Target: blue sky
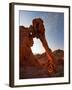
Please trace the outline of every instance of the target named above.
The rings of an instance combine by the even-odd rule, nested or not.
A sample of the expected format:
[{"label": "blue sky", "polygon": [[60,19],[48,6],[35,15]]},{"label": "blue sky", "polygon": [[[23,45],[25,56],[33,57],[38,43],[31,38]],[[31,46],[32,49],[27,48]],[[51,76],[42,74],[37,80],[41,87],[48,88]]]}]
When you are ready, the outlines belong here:
[{"label": "blue sky", "polygon": [[[26,27],[28,27],[32,24],[32,20],[35,18],[40,18],[44,21],[45,31],[46,40],[47,40],[49,46],[52,50],[53,51],[57,49],[64,49],[64,13],[51,12],[47,12],[33,11],[28,11],[20,10],[19,13],[20,16],[19,21],[20,25],[22,25]],[[40,41],[41,40],[39,40],[35,38],[34,39],[34,44],[32,48],[33,53],[43,53],[45,51]]]}]

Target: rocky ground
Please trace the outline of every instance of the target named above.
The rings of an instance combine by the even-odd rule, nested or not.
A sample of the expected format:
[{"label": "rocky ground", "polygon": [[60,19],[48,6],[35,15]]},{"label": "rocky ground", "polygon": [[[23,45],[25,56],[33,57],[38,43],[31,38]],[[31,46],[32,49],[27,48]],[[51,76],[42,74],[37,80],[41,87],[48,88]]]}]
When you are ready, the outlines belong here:
[{"label": "rocky ground", "polygon": [[46,53],[40,54],[35,55],[35,56],[38,60],[42,67],[28,66],[20,66],[20,79],[24,79],[33,78],[46,78],[50,77],[48,78],[53,77],[63,77],[64,75],[64,51],[62,50],[56,50],[52,53],[55,55],[56,59],[56,66],[57,70],[56,73],[49,74],[48,71],[48,65],[47,67],[48,63],[48,59],[46,55]]}]

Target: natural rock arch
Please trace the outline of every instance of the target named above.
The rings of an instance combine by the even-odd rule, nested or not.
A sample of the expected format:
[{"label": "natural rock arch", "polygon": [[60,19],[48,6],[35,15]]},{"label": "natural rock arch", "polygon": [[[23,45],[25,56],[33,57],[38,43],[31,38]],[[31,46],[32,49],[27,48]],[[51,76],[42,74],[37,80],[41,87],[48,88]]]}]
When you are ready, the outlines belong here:
[{"label": "natural rock arch", "polygon": [[43,20],[39,18],[35,18],[37,19],[33,19],[32,23],[33,24],[29,26],[31,27],[27,27],[21,26],[19,28],[19,38],[20,36],[19,41],[19,48],[20,62],[20,66],[25,68],[26,67],[32,66],[38,68],[42,68],[44,67],[40,65],[40,64],[33,54],[31,49],[31,45],[32,47],[34,42],[33,41],[34,36],[35,37],[39,39],[41,40],[39,41],[41,41],[44,48],[45,48],[46,54],[48,58],[48,61],[46,69],[50,75],[54,74],[55,73],[57,68],[56,67],[56,63],[54,62],[55,60],[55,58],[50,48],[49,47],[45,37],[45,30],[43,22]]}]

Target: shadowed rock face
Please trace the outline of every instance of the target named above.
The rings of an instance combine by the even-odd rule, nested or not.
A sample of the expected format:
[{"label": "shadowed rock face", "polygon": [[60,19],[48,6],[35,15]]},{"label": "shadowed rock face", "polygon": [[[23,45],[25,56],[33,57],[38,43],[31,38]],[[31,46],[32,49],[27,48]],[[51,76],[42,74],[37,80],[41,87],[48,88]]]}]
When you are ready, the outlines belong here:
[{"label": "shadowed rock face", "polygon": [[31,46],[33,46],[34,41],[33,43],[33,38],[30,34],[30,33],[29,29],[22,26],[20,26],[20,41],[19,39],[20,43],[19,41],[20,45],[19,43],[20,48],[19,46],[20,50],[20,64],[24,66],[35,66],[39,67],[40,65],[38,61],[34,56],[31,49]]}]

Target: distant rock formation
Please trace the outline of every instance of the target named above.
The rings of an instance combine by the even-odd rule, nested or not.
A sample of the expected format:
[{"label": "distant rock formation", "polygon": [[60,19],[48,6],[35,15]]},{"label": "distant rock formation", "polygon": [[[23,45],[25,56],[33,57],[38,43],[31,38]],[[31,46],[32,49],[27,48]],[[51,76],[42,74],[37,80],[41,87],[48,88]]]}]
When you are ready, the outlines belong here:
[{"label": "distant rock formation", "polygon": [[64,51],[59,49],[57,51],[56,49],[53,53],[57,59],[57,60],[60,59],[64,60]]},{"label": "distant rock formation", "polygon": [[[59,61],[63,63],[64,63],[64,51],[59,49],[54,51],[53,52],[53,53],[56,59],[55,62],[56,60],[57,64],[59,63],[60,65]],[[48,62],[48,58],[46,54],[47,53],[42,53],[44,54],[36,54],[35,57],[42,63],[47,63]]]}]

